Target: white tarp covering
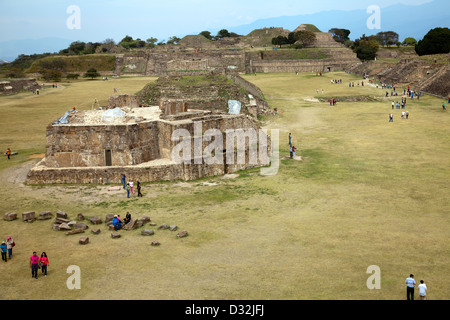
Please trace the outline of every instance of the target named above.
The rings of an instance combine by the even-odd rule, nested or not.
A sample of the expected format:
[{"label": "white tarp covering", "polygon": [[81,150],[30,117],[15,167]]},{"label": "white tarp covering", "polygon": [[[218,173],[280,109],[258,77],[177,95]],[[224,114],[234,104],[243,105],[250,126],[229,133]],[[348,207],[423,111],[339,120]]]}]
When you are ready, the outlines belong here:
[{"label": "white tarp covering", "polygon": [[240,114],[241,107],[241,103],[239,101],[233,100],[228,100],[229,115],[230,114]]},{"label": "white tarp covering", "polygon": [[102,113],[101,120],[104,122],[112,122],[117,118],[122,117],[127,113],[120,109],[121,108],[115,107],[117,108],[106,110],[106,111]]}]

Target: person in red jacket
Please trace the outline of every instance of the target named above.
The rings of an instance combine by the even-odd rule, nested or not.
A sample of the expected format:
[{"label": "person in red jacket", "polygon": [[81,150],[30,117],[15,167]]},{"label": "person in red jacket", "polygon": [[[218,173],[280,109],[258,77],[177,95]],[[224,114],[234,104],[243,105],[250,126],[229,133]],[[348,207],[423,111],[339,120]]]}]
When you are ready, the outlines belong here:
[{"label": "person in red jacket", "polygon": [[10,158],[11,152],[10,148],[7,148],[6,153],[5,154],[7,155],[8,161]]},{"label": "person in red jacket", "polygon": [[40,257],[39,261],[41,268],[42,272],[46,278],[47,275],[47,269],[49,262],[48,258],[45,252],[43,252]]}]

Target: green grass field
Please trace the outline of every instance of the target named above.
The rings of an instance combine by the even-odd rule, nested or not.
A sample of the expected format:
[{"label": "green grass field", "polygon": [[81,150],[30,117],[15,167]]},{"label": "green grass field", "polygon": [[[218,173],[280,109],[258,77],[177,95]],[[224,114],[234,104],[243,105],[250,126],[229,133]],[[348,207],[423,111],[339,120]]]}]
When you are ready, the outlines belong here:
[{"label": "green grass field", "polygon": [[[172,231],[154,228],[155,235],[147,237],[139,235],[142,229],[123,231],[121,239],[112,239],[105,225],[101,225],[101,233],[97,236],[86,230],[91,242],[85,246],[78,245],[79,235],[68,236],[63,232],[52,231],[53,220],[24,223],[20,219],[9,222],[0,219],[0,238],[12,236],[16,243],[13,260],[0,263],[0,299],[7,299],[256,299],[406,300],[405,278],[413,273],[417,282],[423,278],[428,287],[428,300],[450,299],[448,267],[450,254],[449,237],[449,147],[450,115],[442,109],[440,99],[424,95],[419,101],[408,99],[409,120],[401,119],[401,110],[391,110],[392,98],[384,98],[384,90],[368,86],[349,88],[347,82],[360,80],[355,76],[337,72],[318,77],[313,74],[262,74],[244,76],[261,88],[270,105],[284,113],[264,118],[264,128],[280,130],[280,157],[288,156],[288,133],[292,132],[293,142],[302,161],[281,158],[278,173],[273,176],[261,176],[258,169],[239,172],[239,176],[229,179],[218,177],[187,182],[146,183],[143,187],[144,198],[127,199],[124,192],[108,192],[104,185],[64,185],[28,186],[20,183],[30,166],[37,161],[29,156],[45,153],[45,126],[73,107],[89,109],[95,97],[104,105],[116,86],[123,93],[135,93],[154,78],[129,78],[100,81],[80,81],[62,85],[64,89],[46,89],[40,97],[26,94],[0,98],[0,147],[20,152],[11,160],[1,159],[0,212],[53,211],[64,210],[74,219],[79,212],[87,216],[130,213],[135,217],[149,216],[156,224],[174,224],[190,233],[188,237],[178,239]],[[31,279],[28,259],[32,251],[47,252],[50,262],[48,278]],[[372,96],[369,102],[340,102],[334,107],[316,100],[322,98],[322,88],[326,97]],[[66,271],[71,264],[81,268],[81,290],[68,290],[66,283],[70,275]],[[365,272],[374,264],[381,269],[381,290],[368,290],[366,282],[371,275]],[[332,85],[329,80],[341,78],[344,84]],[[149,245],[154,239],[162,243],[157,248]],[[388,123],[388,115],[393,112],[394,122]]]}]

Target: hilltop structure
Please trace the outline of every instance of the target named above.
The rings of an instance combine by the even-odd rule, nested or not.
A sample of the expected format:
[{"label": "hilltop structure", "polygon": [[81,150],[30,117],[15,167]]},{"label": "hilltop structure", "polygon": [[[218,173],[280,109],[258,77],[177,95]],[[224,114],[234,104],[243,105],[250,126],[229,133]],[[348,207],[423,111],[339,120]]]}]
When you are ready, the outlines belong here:
[{"label": "hilltop structure", "polygon": [[119,75],[144,75],[151,76],[201,74],[255,73],[286,72],[326,72],[338,70],[343,70],[350,65],[354,65],[359,61],[352,50],[335,41],[330,33],[322,32],[313,25],[301,25],[293,31],[307,30],[315,32],[317,41],[308,48],[296,50],[278,50],[272,46],[272,39],[278,36],[287,36],[291,31],[281,28],[266,28],[254,30],[245,36],[233,37],[212,41],[200,35],[189,35],[180,40],[179,44],[175,46],[169,46],[164,49],[155,49],[130,53],[116,54],[116,66],[115,73]]}]

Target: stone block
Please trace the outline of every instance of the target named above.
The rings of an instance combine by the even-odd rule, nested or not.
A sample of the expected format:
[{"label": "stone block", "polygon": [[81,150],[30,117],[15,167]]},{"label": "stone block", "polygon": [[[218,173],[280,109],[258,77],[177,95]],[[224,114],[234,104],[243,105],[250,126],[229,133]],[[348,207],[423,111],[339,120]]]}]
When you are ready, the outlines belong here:
[{"label": "stone block", "polygon": [[39,220],[46,220],[51,219],[52,213],[48,211],[46,211],[39,213],[38,221]]},{"label": "stone block", "polygon": [[73,229],[66,223],[61,223],[63,224],[60,224],[58,228],[60,228],[57,230],[64,231],[69,231]]},{"label": "stone block", "polygon": [[84,231],[84,229],[80,228],[76,228],[78,229],[74,229],[70,231],[66,232],[66,235],[71,235],[81,233],[85,232]]},{"label": "stone block", "polygon": [[64,223],[68,224],[70,221],[70,220],[62,218],[58,218],[58,216],[55,220],[55,223],[61,224]]},{"label": "stone block", "polygon": [[17,213],[6,213],[4,216],[4,220],[8,221],[12,221],[16,219],[17,219]]},{"label": "stone block", "polygon": [[179,238],[185,237],[188,236],[188,232],[186,231],[182,231],[178,233],[177,236]]},{"label": "stone block", "polygon": [[137,228],[138,227],[137,225],[137,221],[139,220],[132,218],[124,227],[124,229],[128,230],[132,230]]},{"label": "stone block", "polygon": [[151,221],[150,217],[146,216],[143,217],[139,220],[142,221],[143,224],[147,223]]},{"label": "stone block", "polygon": [[89,237],[84,236],[79,239],[79,244],[84,245],[85,245],[89,243]]},{"label": "stone block", "polygon": [[102,222],[101,218],[97,216],[92,216],[94,217],[89,217],[87,218],[92,224],[97,225],[102,223]]},{"label": "stone block", "polygon": [[111,237],[114,239],[119,238],[121,237],[120,233],[111,233]]},{"label": "stone block", "polygon": [[68,219],[68,214],[66,212],[58,210],[56,213],[56,216],[59,218]]},{"label": "stone block", "polygon": [[102,231],[100,229],[96,228],[94,229],[93,229],[90,231],[94,234],[98,234]]},{"label": "stone block", "polygon": [[145,229],[141,231],[141,235],[147,236],[152,235],[154,235],[154,230],[149,229]]},{"label": "stone block", "polygon": [[79,223],[75,223],[73,226],[74,229],[80,229],[85,230],[89,228],[88,225],[85,224],[81,222],[77,222]]},{"label": "stone block", "polygon": [[26,212],[22,214],[22,220],[25,221],[34,221],[35,219],[35,212]]},{"label": "stone block", "polygon": [[113,218],[114,218],[114,214],[107,214],[105,218],[105,223],[112,222]]}]

